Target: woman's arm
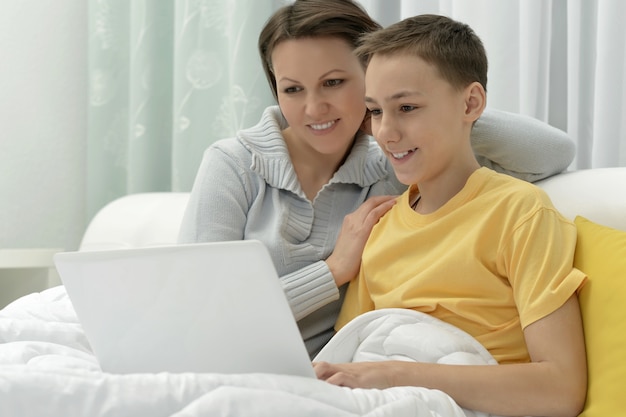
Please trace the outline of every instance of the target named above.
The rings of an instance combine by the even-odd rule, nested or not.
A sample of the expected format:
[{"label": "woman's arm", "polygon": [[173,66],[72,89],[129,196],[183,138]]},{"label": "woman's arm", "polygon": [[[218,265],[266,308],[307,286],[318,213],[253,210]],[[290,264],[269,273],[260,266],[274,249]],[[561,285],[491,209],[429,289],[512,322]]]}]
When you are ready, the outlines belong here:
[{"label": "woman's arm", "polygon": [[225,152],[220,148],[214,145],[205,151],[191,191],[189,201],[182,220],[178,238],[178,243],[194,243],[218,241],[239,240],[243,239],[249,204],[248,199],[249,191],[246,186],[245,179],[245,171]]},{"label": "woman's arm", "polygon": [[473,128],[471,135],[472,146],[479,163],[490,168],[530,182],[534,182],[563,171],[571,164],[576,152],[575,142],[564,132],[543,122],[528,116],[494,109],[486,109]]},{"label": "woman's arm", "polygon": [[315,367],[318,377],[333,384],[351,387],[372,387],[379,388],[410,385],[438,389],[447,393],[462,407],[499,415],[565,416],[576,417],[584,406],[586,387],[586,363],[582,324],[577,297],[574,295],[568,299],[562,307],[527,327],[524,332],[531,359],[530,363],[498,365],[450,365],[398,362],[366,362],[342,364],[316,363]]},{"label": "woman's arm", "polygon": [[[194,243],[246,239],[245,228],[248,223],[249,209],[264,184],[260,184],[257,176],[251,174],[249,158],[237,142],[224,142],[211,147],[205,152],[192,189],[179,234],[178,243]],[[345,217],[343,224],[329,225],[340,229],[338,242],[327,242],[335,248],[327,259],[311,259],[309,263],[294,271],[286,272],[289,268],[284,265],[285,242],[264,242],[270,251],[275,266],[280,276],[280,280],[295,318],[299,320],[339,298],[339,287],[354,277],[358,271],[362,250],[371,229],[378,219],[395,204],[395,196],[378,196],[368,199],[355,211]],[[281,224],[289,219],[280,219]],[[269,219],[260,219],[264,222]]]},{"label": "woman's arm", "polygon": [[[232,142],[223,142],[206,149],[195,180],[181,225],[178,243],[194,243],[245,239],[245,229],[248,221],[249,207],[258,194],[260,184],[255,184],[249,170],[250,162],[239,144]],[[339,292],[329,268],[323,260],[319,259],[297,270],[286,274],[281,273],[285,270],[282,258],[276,255],[270,250],[274,264],[280,276],[280,280],[295,318],[299,320],[340,297]]]}]

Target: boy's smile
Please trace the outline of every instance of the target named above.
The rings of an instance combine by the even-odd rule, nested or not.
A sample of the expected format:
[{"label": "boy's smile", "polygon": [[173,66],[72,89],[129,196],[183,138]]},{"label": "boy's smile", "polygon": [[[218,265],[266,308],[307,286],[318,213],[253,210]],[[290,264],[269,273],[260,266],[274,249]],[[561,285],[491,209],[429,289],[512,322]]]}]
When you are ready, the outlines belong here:
[{"label": "boy's smile", "polygon": [[417,151],[417,147],[413,149],[405,152],[397,153],[393,153],[392,151],[391,155],[392,155],[394,159],[398,159],[399,160],[404,158],[414,152]]}]

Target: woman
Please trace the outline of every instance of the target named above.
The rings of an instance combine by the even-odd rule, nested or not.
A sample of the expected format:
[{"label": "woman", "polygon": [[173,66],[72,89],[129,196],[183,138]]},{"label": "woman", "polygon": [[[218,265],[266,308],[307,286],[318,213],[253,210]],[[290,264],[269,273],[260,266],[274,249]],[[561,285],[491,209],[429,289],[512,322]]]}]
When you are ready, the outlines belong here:
[{"label": "woman", "polygon": [[[361,252],[372,227],[395,202],[394,197],[407,188],[397,181],[388,162],[374,141],[364,132],[368,131],[364,93],[364,65],[352,54],[361,35],[381,29],[358,4],[350,0],[296,0],[293,4],[280,8],[267,22],[259,37],[259,48],[265,72],[279,105],[266,108],[258,125],[239,132],[236,137],[218,141],[206,150],[191,195],[180,232],[180,243],[253,239],[261,240],[268,248],[310,355],[314,356],[333,334],[344,285],[358,273]],[[561,171],[572,161],[574,145],[562,132],[523,117],[501,112],[487,112],[478,128],[483,134],[471,139],[482,149],[478,158],[481,163],[526,179],[538,179]],[[535,166],[538,160],[552,162],[538,171]],[[529,143],[530,138],[546,147],[538,148]],[[491,155],[505,155],[499,161]],[[514,158],[514,165],[506,163]]]}]

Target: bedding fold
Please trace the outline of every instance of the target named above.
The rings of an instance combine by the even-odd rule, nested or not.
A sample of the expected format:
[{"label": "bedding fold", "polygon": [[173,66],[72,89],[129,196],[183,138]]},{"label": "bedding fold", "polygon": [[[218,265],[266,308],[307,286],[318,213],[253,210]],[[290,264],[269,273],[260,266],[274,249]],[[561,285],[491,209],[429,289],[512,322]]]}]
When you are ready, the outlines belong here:
[{"label": "bedding fold", "polygon": [[[42,292],[22,297],[0,311],[0,416],[39,417],[43,415],[54,417],[126,417],[157,417],[244,416],[334,416],[343,417],[366,416],[476,417],[487,415],[462,409],[444,392],[416,387],[396,387],[383,390],[338,387],[316,379],[272,374],[221,374],[197,373],[113,374],[102,372],[92,352],[63,287],[59,286]],[[343,328],[318,355],[315,360],[336,361],[387,360],[426,361],[443,363],[496,364],[480,344],[464,332],[424,314],[406,310],[389,309],[371,312],[357,318]]]}]

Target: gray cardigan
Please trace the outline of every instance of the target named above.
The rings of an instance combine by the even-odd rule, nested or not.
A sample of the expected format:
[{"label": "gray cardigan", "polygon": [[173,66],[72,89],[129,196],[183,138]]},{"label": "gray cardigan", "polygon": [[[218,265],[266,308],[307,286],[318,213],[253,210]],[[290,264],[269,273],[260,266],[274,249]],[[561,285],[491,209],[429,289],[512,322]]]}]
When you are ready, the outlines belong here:
[{"label": "gray cardigan", "polygon": [[[206,150],[193,187],[180,231],[179,242],[184,243],[249,239],[258,239],[267,246],[310,355],[314,356],[331,337],[342,297],[324,260],[331,254],[345,215],[353,211],[371,195],[400,194],[406,187],[397,181],[388,162],[374,141],[367,135],[359,134],[347,159],[328,184],[323,187],[313,201],[308,200],[301,189],[281,133],[287,125],[276,105],[266,109],[257,125],[239,132],[236,137],[216,142]],[[491,111],[484,114],[473,130],[479,133],[472,143],[481,164],[532,181],[554,174],[566,168],[573,158],[573,142],[563,132],[531,119],[508,113]]]}]

